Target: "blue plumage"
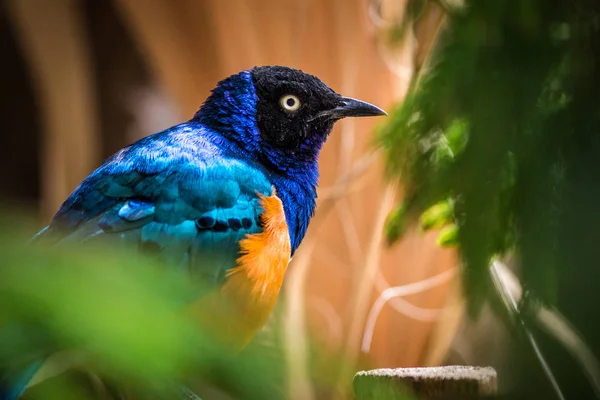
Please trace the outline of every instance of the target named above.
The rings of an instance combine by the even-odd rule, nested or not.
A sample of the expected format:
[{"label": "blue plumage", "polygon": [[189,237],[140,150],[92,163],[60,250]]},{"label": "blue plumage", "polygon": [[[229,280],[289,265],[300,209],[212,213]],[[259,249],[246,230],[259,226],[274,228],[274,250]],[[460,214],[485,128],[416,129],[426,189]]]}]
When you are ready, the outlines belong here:
[{"label": "blue plumage", "polygon": [[28,383],[35,375],[43,363],[43,360],[39,360],[34,362],[19,370],[3,375],[0,379],[0,400],[11,400],[19,398],[26,388]]},{"label": "blue plumage", "polygon": [[[201,282],[197,295],[201,295],[204,288],[221,284],[239,256],[239,241],[247,235],[261,231],[259,194],[270,196],[275,189],[283,204],[293,255],[304,237],[315,208],[319,153],[335,121],[346,116],[379,115],[383,112],[374,106],[340,96],[313,76],[286,67],[260,67],[234,75],[219,83],[210,96],[191,120],[145,138],[119,151],[85,179],[65,201],[47,228],[37,237],[57,243],[78,242],[101,239],[136,247],[141,251],[158,256],[172,268],[182,271]],[[0,388],[0,400],[12,400],[18,396],[34,369],[27,369],[12,381],[15,385],[11,388]]]},{"label": "blue plumage", "polygon": [[[270,195],[273,187],[269,172],[258,163],[243,158],[244,154],[240,148],[196,121],[190,121],[141,140],[118,152],[84,181],[65,202],[53,220],[44,236],[77,241],[101,239],[118,234],[122,243],[137,245],[143,252],[155,254],[172,266],[204,281],[208,277],[213,284],[218,284],[223,280],[226,270],[234,266],[238,253],[238,241],[247,234],[259,232],[258,218],[260,211],[257,193]],[[209,265],[201,259],[211,260]]]}]

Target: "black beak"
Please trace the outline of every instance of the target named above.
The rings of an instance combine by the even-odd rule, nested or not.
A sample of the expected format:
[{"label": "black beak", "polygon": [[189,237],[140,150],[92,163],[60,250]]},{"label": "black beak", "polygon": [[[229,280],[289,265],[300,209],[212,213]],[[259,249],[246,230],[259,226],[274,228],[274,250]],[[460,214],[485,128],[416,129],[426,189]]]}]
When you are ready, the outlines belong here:
[{"label": "black beak", "polygon": [[347,117],[356,117],[375,116],[388,115],[385,111],[378,107],[369,103],[348,97],[342,97],[342,104],[332,110],[328,110],[322,113],[327,115],[331,118],[336,120]]}]

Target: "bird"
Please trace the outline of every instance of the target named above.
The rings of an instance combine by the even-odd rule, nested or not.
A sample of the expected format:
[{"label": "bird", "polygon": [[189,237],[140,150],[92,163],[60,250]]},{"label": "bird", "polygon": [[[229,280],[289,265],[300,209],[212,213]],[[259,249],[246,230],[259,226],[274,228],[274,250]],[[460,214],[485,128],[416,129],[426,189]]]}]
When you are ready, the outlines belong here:
[{"label": "bird", "polygon": [[[128,247],[161,260],[166,266],[180,270],[198,283],[198,293],[185,301],[191,315],[224,343],[236,349],[242,349],[266,323],[276,303],[287,266],[303,240],[315,211],[319,174],[318,161],[320,152],[335,123],[344,118],[388,115],[381,108],[363,101],[340,95],[315,76],[293,68],[282,66],[257,66],[232,75],[220,81],[190,120],[145,137],[115,153],[81,182],[65,201],[47,226],[34,237],[35,241],[44,240],[55,245],[101,240]],[[0,376],[0,400],[13,400],[20,397],[41,363],[36,362],[21,370]]]}]

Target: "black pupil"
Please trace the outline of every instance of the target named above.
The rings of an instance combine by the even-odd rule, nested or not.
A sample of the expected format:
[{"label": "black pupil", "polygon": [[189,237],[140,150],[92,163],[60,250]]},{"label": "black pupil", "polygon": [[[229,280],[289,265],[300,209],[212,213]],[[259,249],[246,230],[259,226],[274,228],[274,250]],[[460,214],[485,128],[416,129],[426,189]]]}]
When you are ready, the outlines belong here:
[{"label": "black pupil", "polygon": [[289,107],[293,107],[295,105],[296,101],[294,98],[288,98],[286,101],[286,105]]}]

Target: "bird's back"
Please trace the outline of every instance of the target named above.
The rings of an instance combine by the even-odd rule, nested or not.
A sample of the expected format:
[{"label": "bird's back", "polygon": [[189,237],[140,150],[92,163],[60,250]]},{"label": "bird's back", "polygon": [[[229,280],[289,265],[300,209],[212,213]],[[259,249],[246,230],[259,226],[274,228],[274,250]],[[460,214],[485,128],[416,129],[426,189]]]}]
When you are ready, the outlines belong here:
[{"label": "bird's back", "polygon": [[259,194],[271,195],[272,185],[263,168],[257,163],[245,158],[232,144],[227,143],[197,122],[188,122],[147,137],[117,152],[80,184],[64,203],[40,238],[58,243],[77,243],[94,240],[109,241],[113,244],[133,248],[160,259],[169,265],[193,276],[204,284],[217,285],[223,282],[226,271],[234,267],[239,253],[239,241],[247,235],[261,232]]}]

